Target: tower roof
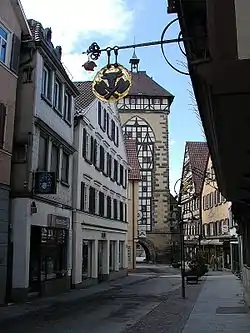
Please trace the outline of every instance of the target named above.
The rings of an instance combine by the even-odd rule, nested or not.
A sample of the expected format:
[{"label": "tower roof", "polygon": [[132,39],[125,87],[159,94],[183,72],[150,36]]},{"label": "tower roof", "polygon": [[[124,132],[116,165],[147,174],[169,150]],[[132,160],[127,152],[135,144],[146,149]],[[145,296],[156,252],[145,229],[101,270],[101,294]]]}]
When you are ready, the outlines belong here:
[{"label": "tower roof", "polygon": [[136,142],[134,139],[129,138],[125,138],[125,145],[127,153],[128,161],[129,164],[131,168],[128,173],[128,179],[131,180],[140,181],[141,179],[140,171],[140,167],[137,155],[137,151]]},{"label": "tower roof", "polygon": [[132,86],[130,90],[128,95],[131,96],[135,96],[140,95],[144,96],[157,97],[164,97],[170,99],[171,104],[173,102],[174,96],[168,91],[147,75],[146,71],[140,71],[136,72],[132,72]]}]

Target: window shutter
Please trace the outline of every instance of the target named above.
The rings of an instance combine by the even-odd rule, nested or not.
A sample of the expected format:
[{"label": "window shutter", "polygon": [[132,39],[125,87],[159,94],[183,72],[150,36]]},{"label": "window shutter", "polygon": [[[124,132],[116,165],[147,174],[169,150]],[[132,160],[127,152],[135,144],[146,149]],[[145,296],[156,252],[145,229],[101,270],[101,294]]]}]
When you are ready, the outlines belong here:
[{"label": "window shutter", "polygon": [[85,127],[83,130],[83,136],[82,151],[82,155],[85,159],[86,157],[86,142],[87,136],[86,138],[87,134]]},{"label": "window shutter", "polygon": [[84,211],[84,207],[85,193],[85,185],[82,181],[81,184],[81,194],[80,209],[82,211]]},{"label": "window shutter", "polygon": [[91,151],[90,160],[92,164],[94,161],[94,139],[92,135],[91,137],[91,146],[90,147]]},{"label": "window shutter", "polygon": [[124,213],[125,217],[124,218],[124,222],[127,222],[127,204],[125,204],[125,215]]},{"label": "window shutter", "polygon": [[11,59],[10,68],[14,73],[18,74],[19,64],[20,54],[21,44],[21,40],[14,34],[13,33],[12,42],[12,48]]},{"label": "window shutter", "polygon": [[93,163],[96,167],[97,161],[97,142],[95,138],[94,143],[94,149],[93,147],[94,151]]},{"label": "window shutter", "polygon": [[6,113],[6,106],[2,103],[0,103],[0,148],[3,148],[4,143],[5,129]]},{"label": "window shutter", "polygon": [[101,125],[101,110],[102,112],[101,107],[101,102],[98,101],[98,123],[100,127]]}]

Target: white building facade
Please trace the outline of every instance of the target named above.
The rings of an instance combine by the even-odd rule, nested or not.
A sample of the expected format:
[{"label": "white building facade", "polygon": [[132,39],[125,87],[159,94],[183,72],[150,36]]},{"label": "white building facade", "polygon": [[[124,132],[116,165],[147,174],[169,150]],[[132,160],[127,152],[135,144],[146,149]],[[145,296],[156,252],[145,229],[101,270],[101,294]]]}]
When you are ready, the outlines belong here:
[{"label": "white building facade", "polygon": [[79,82],[75,84],[81,93],[76,102],[77,114],[75,120],[74,143],[78,151],[74,156],[74,188],[73,201],[74,205],[73,228],[73,284],[76,288],[126,275],[127,271],[127,249],[126,245],[128,224],[127,219],[127,183],[128,167],[125,147],[118,114],[116,106],[98,101],[91,92],[91,82]]},{"label": "white building facade", "polygon": [[[74,98],[78,94],[78,90],[69,78],[61,62],[61,47],[54,47],[51,41],[51,32],[50,28],[44,29],[40,23],[30,19],[29,23],[33,36],[33,43],[24,44],[21,59],[19,82],[17,97],[17,110],[14,139],[14,147],[12,173],[13,194],[12,201],[12,234],[13,256],[12,289],[13,300],[24,300],[30,292],[46,296],[65,291],[71,287],[72,255],[72,188],[73,154],[75,150],[73,143],[73,128]],[[46,194],[46,189],[51,187],[54,180],[54,191]]]}]

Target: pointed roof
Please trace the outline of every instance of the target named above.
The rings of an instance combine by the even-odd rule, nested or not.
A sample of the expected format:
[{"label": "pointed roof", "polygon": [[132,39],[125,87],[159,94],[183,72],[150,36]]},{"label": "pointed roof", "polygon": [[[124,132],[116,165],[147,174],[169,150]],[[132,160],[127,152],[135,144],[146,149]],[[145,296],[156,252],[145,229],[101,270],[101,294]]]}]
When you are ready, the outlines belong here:
[{"label": "pointed roof", "polygon": [[132,72],[132,86],[130,90],[128,95],[130,96],[134,96],[138,95],[154,97],[164,97],[169,99],[171,104],[173,102],[174,96],[168,91],[160,85],[149,76],[147,75],[146,71],[139,71],[137,72]]},{"label": "pointed roof", "polygon": [[89,106],[96,98],[92,91],[92,81],[85,81],[83,82],[74,82],[75,85],[80,93],[75,100],[75,107],[76,111],[80,109],[83,109]]},{"label": "pointed roof", "polygon": [[129,138],[125,138],[125,145],[127,153],[128,163],[131,168],[128,173],[128,179],[134,181],[134,180],[139,181],[141,180],[140,169],[140,167],[137,154],[137,150],[136,141],[133,139]]},{"label": "pointed roof", "polygon": [[206,170],[207,163],[209,156],[209,152],[208,147],[206,142],[186,142],[186,148],[189,156],[189,160],[191,168],[195,191],[197,194],[201,192]]}]

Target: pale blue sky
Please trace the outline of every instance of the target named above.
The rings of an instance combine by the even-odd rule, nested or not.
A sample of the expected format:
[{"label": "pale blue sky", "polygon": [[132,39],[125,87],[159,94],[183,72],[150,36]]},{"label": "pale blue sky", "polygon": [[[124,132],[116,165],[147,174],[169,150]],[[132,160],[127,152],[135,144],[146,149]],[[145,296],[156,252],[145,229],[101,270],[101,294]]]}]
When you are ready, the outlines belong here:
[{"label": "pale blue sky", "polygon": [[[153,40],[159,40],[163,29],[176,16],[167,14],[167,0],[97,0],[91,1],[73,0],[69,2],[65,0],[44,0],[34,5],[34,0],[21,0],[28,19],[32,18],[41,22],[43,26],[52,28],[52,40],[55,45],[62,45],[64,63],[72,75],[72,80],[85,80],[92,77],[82,69],[82,65],[85,61],[82,51],[86,50],[94,40],[102,47],[124,44],[132,44],[135,38],[137,43]],[[169,67],[162,56],[160,46],[136,49],[136,53],[141,60],[140,65],[140,70],[144,70],[160,84],[172,93],[175,97],[169,118],[170,163],[170,187],[172,191],[175,182],[181,175],[181,171],[185,141],[203,141],[204,139],[198,120],[191,105],[192,101],[189,95],[190,86],[189,77],[179,74]],[[177,45],[169,45],[164,47],[170,62],[178,66],[177,60],[183,60],[183,56]],[[118,61],[127,67],[133,50],[119,52]],[[176,23],[167,34],[165,38],[177,38],[179,30]],[[104,53],[99,61],[97,70],[106,64],[107,59]],[[47,10],[48,6],[51,10]]]}]

